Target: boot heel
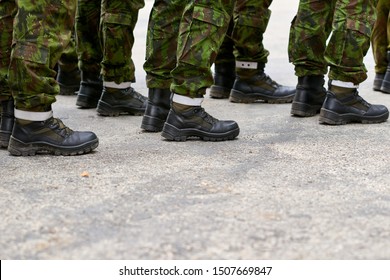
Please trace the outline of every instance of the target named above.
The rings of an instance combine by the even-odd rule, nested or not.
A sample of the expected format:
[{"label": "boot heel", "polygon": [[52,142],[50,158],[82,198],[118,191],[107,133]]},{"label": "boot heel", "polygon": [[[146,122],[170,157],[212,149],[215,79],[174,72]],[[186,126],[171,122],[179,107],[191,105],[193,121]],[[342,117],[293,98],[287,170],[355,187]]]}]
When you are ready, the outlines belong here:
[{"label": "boot heel", "polygon": [[36,155],[36,154],[39,149],[40,148],[35,148],[28,144],[26,144],[18,140],[11,136],[9,143],[8,148],[9,153],[14,156],[32,156]]},{"label": "boot heel", "polygon": [[188,138],[184,135],[181,135],[181,131],[175,127],[167,123],[165,123],[161,135],[168,140],[173,141],[186,141],[187,139]]},{"label": "boot heel", "polygon": [[107,103],[101,100],[98,102],[97,111],[100,115],[105,116],[116,117],[120,115],[121,114],[117,111],[115,111],[115,109]]},{"label": "boot heel", "polygon": [[340,115],[322,108],[320,114],[319,121],[320,123],[324,123],[332,125],[343,125],[348,123],[347,120],[343,119]]},{"label": "boot heel", "polygon": [[143,129],[150,132],[158,132],[162,131],[165,121],[151,116],[145,115],[144,115],[142,120],[141,127]]}]

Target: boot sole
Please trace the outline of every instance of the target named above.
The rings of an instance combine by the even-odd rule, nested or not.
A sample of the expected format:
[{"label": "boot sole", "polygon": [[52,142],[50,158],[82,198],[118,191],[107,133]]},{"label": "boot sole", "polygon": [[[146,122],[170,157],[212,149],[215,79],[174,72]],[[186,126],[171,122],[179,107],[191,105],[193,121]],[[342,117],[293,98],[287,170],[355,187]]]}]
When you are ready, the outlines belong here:
[{"label": "boot sole", "polygon": [[145,108],[126,107],[122,106],[112,106],[105,102],[100,100],[97,107],[97,111],[100,115],[105,116],[114,117],[118,116],[122,114],[128,114],[137,116],[141,116],[145,113]]},{"label": "boot sole", "polygon": [[84,154],[88,153],[98,147],[99,143],[98,139],[88,142],[78,146],[74,146],[68,147],[58,146],[45,142],[39,142],[25,143],[11,136],[10,141],[8,146],[8,150],[11,155],[18,156],[33,156],[37,154],[52,154],[58,156],[62,155],[63,156],[72,156]]},{"label": "boot sole", "polygon": [[173,141],[185,141],[189,138],[194,137],[200,138],[201,140],[208,141],[221,141],[232,140],[239,135],[239,128],[223,133],[210,133],[191,128],[187,129],[180,129],[170,124],[166,123],[165,124],[161,135],[168,140]]},{"label": "boot sole", "polygon": [[230,94],[230,89],[220,86],[219,86],[214,85],[210,87],[210,97],[216,99],[225,99],[229,98]]},{"label": "boot sole", "polygon": [[165,121],[166,120],[164,120],[147,115],[144,115],[142,120],[141,127],[143,129],[146,131],[151,132],[161,132],[163,128]]},{"label": "boot sole", "polygon": [[365,117],[360,115],[350,114],[339,114],[329,110],[322,108],[320,114],[319,122],[321,123],[333,125],[342,125],[350,123],[372,124],[384,122],[388,119],[389,114],[388,112],[383,114],[379,116],[369,117]]},{"label": "boot sole", "polygon": [[242,92],[232,89],[230,94],[229,101],[235,103],[253,103],[257,102],[262,101],[266,103],[275,104],[290,103],[292,102],[295,95],[296,94],[292,94],[288,96],[282,97],[275,97],[268,95],[267,95],[260,93],[256,93],[246,94]]},{"label": "boot sole", "polygon": [[293,102],[292,104],[291,111],[291,115],[302,117],[310,117],[314,116],[320,112],[321,106],[313,106],[306,103],[297,102]]}]

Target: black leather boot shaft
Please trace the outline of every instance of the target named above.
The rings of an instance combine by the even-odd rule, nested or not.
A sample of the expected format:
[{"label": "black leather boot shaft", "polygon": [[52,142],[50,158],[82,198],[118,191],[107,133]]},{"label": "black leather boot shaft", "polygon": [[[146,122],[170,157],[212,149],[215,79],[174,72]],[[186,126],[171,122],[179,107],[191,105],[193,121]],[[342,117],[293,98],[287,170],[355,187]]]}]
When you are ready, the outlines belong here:
[{"label": "black leather boot shaft", "polygon": [[149,89],[148,96],[148,100],[145,112],[142,120],[141,127],[143,130],[151,132],[158,132],[162,130],[164,124],[166,119],[169,112],[170,106],[171,93],[170,89],[159,89],[155,88],[153,89]]},{"label": "black leather boot shaft", "polygon": [[76,102],[76,105],[82,108],[96,108],[99,100],[102,94],[103,86],[103,82],[101,78],[99,73],[91,73],[81,72],[81,81]]},{"label": "black leather boot shaft", "polygon": [[0,125],[0,148],[7,148],[11,134],[14,124],[14,101],[15,100],[11,99],[10,100],[4,101],[1,102]]},{"label": "black leather boot shaft", "polygon": [[326,90],[324,87],[325,80],[323,75],[313,75],[309,76],[298,77],[298,83],[296,89],[296,93],[292,103],[291,114],[297,116],[304,117],[308,117],[313,116],[319,113],[326,96]]},{"label": "black leather boot shaft", "polygon": [[386,72],[384,76],[380,90],[384,93],[386,93],[390,94],[390,50],[389,52],[388,50],[387,55],[388,64]]},{"label": "black leather boot shaft", "polygon": [[67,72],[61,69],[60,65],[58,68],[57,77],[57,81],[60,87],[60,90],[59,94],[62,95],[76,95],[78,90],[79,90],[81,78],[79,69],[77,68]]},{"label": "black leather boot shaft", "polygon": [[233,61],[214,64],[214,84],[210,88],[210,97],[220,99],[229,97],[231,89],[233,86],[236,75],[235,68],[235,61]]}]

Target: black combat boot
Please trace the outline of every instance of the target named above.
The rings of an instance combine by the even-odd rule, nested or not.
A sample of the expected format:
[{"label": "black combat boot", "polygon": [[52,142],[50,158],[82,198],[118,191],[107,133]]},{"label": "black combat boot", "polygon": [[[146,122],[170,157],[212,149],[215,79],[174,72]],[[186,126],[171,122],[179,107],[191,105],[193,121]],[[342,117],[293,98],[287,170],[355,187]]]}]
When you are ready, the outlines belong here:
[{"label": "black combat boot", "polygon": [[291,114],[296,116],[307,117],[313,116],[319,113],[326,96],[326,90],[324,87],[324,76],[320,75],[316,76],[308,76],[298,77],[298,83],[296,89],[296,93],[293,100],[291,110]]},{"label": "black combat boot", "polygon": [[371,123],[378,123],[386,121],[388,119],[389,113],[388,109],[382,105],[373,105],[365,101],[358,93],[357,88],[344,88],[332,85],[331,85],[320,112],[319,122],[322,123],[334,125],[340,125],[354,122],[370,124]]},{"label": "black combat boot", "polygon": [[103,87],[103,92],[101,97],[98,103],[97,111],[100,115],[107,116],[119,116],[120,114],[143,115],[145,111],[147,102],[147,98],[136,91],[131,87],[123,89],[111,88],[107,87]]},{"label": "black combat boot", "polygon": [[73,131],[63,124],[61,120],[52,117],[45,121],[31,121],[16,119],[11,138],[8,146],[8,150],[12,155],[19,156],[32,156],[38,153],[42,153],[67,156],[70,155],[78,155],[91,152],[93,150],[97,147],[99,142],[97,136],[92,132],[85,132]]},{"label": "black combat boot", "polygon": [[214,64],[214,84],[210,88],[210,97],[220,99],[229,98],[230,92],[233,86],[236,77],[235,70],[235,60],[230,62],[218,63]]},{"label": "black combat boot", "polygon": [[[258,65],[256,69],[250,68],[253,63],[246,61],[247,65],[243,62],[238,62],[236,70],[236,78],[230,94],[230,101],[237,103],[251,103],[259,101],[262,101],[270,103],[288,103],[292,101],[294,97],[296,89],[292,87],[283,86],[272,80],[268,75],[264,73],[264,64],[256,63],[253,64]],[[241,67],[237,67],[242,63]]]},{"label": "black combat boot", "polygon": [[232,140],[238,136],[239,132],[238,124],[234,121],[221,121],[211,116],[200,106],[189,106],[180,104],[173,102],[166,121],[163,128],[162,135],[165,139],[176,141],[185,141],[190,137],[197,137],[205,141],[215,141]]},{"label": "black combat boot", "polygon": [[383,74],[379,73],[376,73],[374,79],[373,86],[373,90],[376,91],[381,91],[381,89],[384,77],[385,77],[385,76],[384,72]]},{"label": "black combat boot", "polygon": [[59,95],[76,95],[78,90],[79,90],[81,78],[80,76],[80,72],[78,68],[74,68],[74,69],[70,71],[66,71],[59,66],[58,67],[57,77],[56,79],[59,85],[60,89]]},{"label": "black combat boot", "polygon": [[160,132],[162,129],[168,115],[170,107],[170,98],[171,94],[170,89],[149,89],[148,96],[148,100],[145,112],[142,120],[141,127],[143,130],[151,132]]},{"label": "black combat boot", "polygon": [[96,108],[99,100],[102,94],[103,86],[103,82],[100,76],[100,74],[96,73],[87,73],[83,71],[81,74],[81,79],[80,88],[77,95],[76,105],[82,108]]},{"label": "black combat boot", "polygon": [[380,90],[384,93],[390,93],[390,51],[388,51],[387,54],[388,64],[386,72],[384,76]]},{"label": "black combat boot", "polygon": [[0,148],[7,148],[14,124],[14,103],[13,98],[9,100],[0,102],[1,104],[0,123],[1,121],[0,128]]}]

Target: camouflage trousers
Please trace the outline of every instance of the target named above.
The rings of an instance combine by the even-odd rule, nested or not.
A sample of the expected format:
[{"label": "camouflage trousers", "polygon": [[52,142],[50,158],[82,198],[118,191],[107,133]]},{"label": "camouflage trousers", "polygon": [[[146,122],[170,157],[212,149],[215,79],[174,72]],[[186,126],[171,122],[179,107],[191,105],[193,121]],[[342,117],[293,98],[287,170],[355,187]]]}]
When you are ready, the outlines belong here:
[{"label": "camouflage trousers", "polygon": [[[292,23],[290,31],[289,48],[289,56],[290,60],[295,66],[295,71],[297,76],[313,75],[319,75],[326,74],[329,66],[329,78],[332,79],[359,84],[367,78],[367,69],[362,61],[370,46],[370,39],[376,18],[376,11],[375,7],[376,1],[372,0],[358,0],[354,1],[344,0],[300,0],[298,12]],[[329,35],[330,37],[328,44],[327,42]]]},{"label": "camouflage trousers", "polygon": [[8,82],[8,69],[10,61],[11,50],[13,29],[13,21],[17,10],[15,0],[0,0],[0,57],[0,102],[11,99],[11,93]]},{"label": "camouflage trousers", "polygon": [[16,108],[31,111],[49,111],[52,103],[56,100],[55,96],[59,93],[59,87],[55,79],[56,72],[53,70],[63,52],[70,42],[74,21],[76,5],[76,0],[66,0],[60,1],[40,0],[34,1],[16,0],[18,12],[15,18],[13,32],[13,40],[11,58],[9,72],[9,82]]},{"label": "camouflage trousers", "polygon": [[215,63],[219,63],[230,62],[235,60],[242,61],[251,61],[266,64],[269,53],[265,48],[263,44],[263,34],[265,33],[271,14],[271,10],[268,10],[273,0],[237,0],[233,13],[233,16],[230,27],[226,35],[223,43],[218,53]]},{"label": "camouflage trousers", "polygon": [[213,79],[210,67],[214,62],[219,49],[223,41],[229,25],[235,2],[234,0],[197,0],[189,2],[184,11],[179,30],[177,53],[177,65],[171,72],[173,79],[171,86],[171,91],[178,94],[193,97],[199,97],[204,95],[207,87],[210,87],[213,83]]},{"label": "camouflage trousers", "polygon": [[177,58],[176,54],[177,46],[177,39],[179,32],[179,27],[181,18],[188,1],[186,0],[155,0],[149,17],[146,47],[146,60],[143,66],[146,73],[146,84],[148,88],[155,88],[166,89],[170,88],[172,81],[171,71],[175,68]]},{"label": "camouflage trousers", "polygon": [[117,83],[128,82],[128,81],[135,82],[135,67],[132,58],[132,48],[134,44],[134,38],[133,31],[138,18],[138,12],[144,5],[144,0],[102,0],[101,17],[101,37],[103,54],[103,58],[101,63],[102,69],[102,74],[104,81],[112,81]]},{"label": "camouflage trousers", "polygon": [[388,60],[387,53],[390,49],[390,0],[379,0],[377,7],[377,20],[374,26],[371,39],[372,43],[372,48],[375,61],[375,72],[381,74],[385,73],[389,62]]},{"label": "camouflage trousers", "polygon": [[100,31],[101,2],[102,1],[90,0],[77,0],[77,8],[75,24],[76,34],[77,50],[79,69],[83,72],[93,74],[97,76],[100,75],[102,57],[103,57],[99,33]]}]

